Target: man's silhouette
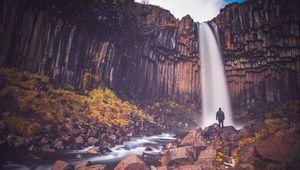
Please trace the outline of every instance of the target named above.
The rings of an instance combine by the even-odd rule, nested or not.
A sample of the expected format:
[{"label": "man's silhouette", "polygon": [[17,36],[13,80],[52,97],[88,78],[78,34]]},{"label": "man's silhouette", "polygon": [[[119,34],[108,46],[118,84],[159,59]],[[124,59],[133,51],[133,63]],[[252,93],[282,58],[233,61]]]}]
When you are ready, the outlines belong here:
[{"label": "man's silhouette", "polygon": [[220,107],[219,110],[216,114],[216,121],[217,119],[219,123],[219,127],[221,127],[221,123],[223,128],[224,126],[224,122],[223,124],[225,117],[224,113],[221,109]]}]

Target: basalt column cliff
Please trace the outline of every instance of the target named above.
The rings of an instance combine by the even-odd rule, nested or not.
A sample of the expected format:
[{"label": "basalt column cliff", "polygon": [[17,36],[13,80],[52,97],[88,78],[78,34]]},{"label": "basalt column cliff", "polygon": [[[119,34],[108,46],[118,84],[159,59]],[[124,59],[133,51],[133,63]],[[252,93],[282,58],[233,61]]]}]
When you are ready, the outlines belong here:
[{"label": "basalt column cliff", "polygon": [[174,18],[169,11],[153,6],[146,6],[129,1],[117,0],[62,1],[40,1],[36,0],[14,1],[1,1],[1,4],[1,61],[1,66],[15,67],[53,76],[57,76],[63,85],[70,84],[77,89],[82,90],[94,88],[100,85],[111,88],[117,91],[122,91],[128,95],[152,98],[158,98],[162,97],[183,100],[195,100],[199,98],[199,68],[197,58],[198,52],[196,23],[188,16],[179,21]]},{"label": "basalt column cliff", "polygon": [[259,101],[268,102],[283,102],[291,100],[299,100],[300,74],[300,18],[299,1],[277,0],[249,0],[242,4],[233,4],[223,9],[217,17],[211,21],[218,26],[224,61],[225,69],[227,73],[227,79],[231,96],[234,102],[249,107],[254,107]]},{"label": "basalt column cliff", "polygon": [[[6,67],[14,67],[52,76],[63,86],[67,87],[71,86],[80,91],[87,90],[101,86],[111,88],[128,96],[148,99],[155,98],[163,98],[200,103],[201,90],[200,83],[200,68],[197,25],[188,15],[179,21],[168,11],[155,6],[138,4],[130,0],[77,0],[73,1],[29,0],[1,0],[0,25],[0,65]],[[300,68],[299,57],[300,53],[299,22],[299,2],[295,1],[273,0],[260,1],[249,0],[242,4],[235,4],[225,7],[218,16],[208,23],[212,26],[217,25],[231,97],[239,104],[251,107],[258,101],[267,102],[278,102],[299,99],[300,75]]]}]

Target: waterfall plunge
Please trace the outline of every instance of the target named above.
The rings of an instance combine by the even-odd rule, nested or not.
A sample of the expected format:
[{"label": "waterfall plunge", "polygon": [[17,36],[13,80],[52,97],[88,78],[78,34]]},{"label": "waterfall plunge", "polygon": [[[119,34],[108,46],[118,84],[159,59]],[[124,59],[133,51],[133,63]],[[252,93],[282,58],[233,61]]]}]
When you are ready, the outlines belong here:
[{"label": "waterfall plunge", "polygon": [[201,127],[206,127],[213,124],[217,122],[216,117],[216,113],[220,106],[225,114],[224,126],[233,125],[232,115],[231,104],[228,92],[222,59],[221,53],[218,44],[218,40],[219,42],[217,31],[215,36],[213,32],[207,23],[202,23],[198,25],[199,39],[199,44],[201,67],[201,74],[202,108],[202,112]]}]

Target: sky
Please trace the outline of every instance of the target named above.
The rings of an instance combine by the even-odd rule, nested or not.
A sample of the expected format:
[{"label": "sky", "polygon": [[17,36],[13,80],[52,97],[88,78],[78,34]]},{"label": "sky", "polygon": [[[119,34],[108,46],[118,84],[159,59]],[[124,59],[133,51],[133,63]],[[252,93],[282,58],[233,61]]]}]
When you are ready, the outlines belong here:
[{"label": "sky", "polygon": [[[176,18],[180,19],[188,14],[194,19],[194,21],[202,22],[210,20],[216,16],[217,16],[221,8],[223,8],[226,4],[234,2],[242,2],[245,0],[149,0],[149,4],[156,5],[157,5],[164,8],[165,9],[169,10]],[[136,2],[140,2],[144,0],[136,0]]]}]

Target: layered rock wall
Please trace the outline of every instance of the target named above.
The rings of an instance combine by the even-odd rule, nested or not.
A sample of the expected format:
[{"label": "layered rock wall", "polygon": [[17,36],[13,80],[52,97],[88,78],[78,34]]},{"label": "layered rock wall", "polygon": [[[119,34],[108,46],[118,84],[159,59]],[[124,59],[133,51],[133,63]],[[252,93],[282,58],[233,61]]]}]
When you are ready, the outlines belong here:
[{"label": "layered rock wall", "polygon": [[270,102],[282,102],[290,100],[299,100],[300,90],[299,92],[300,82],[300,18],[299,1],[277,0],[249,0],[242,4],[233,4],[220,11],[220,14],[211,21],[218,26],[218,31],[220,39],[229,88],[231,96],[235,102],[249,107],[253,107],[257,101]]}]

